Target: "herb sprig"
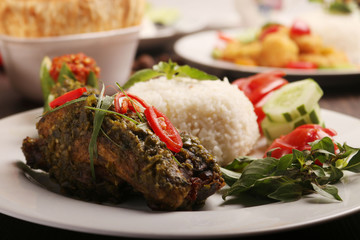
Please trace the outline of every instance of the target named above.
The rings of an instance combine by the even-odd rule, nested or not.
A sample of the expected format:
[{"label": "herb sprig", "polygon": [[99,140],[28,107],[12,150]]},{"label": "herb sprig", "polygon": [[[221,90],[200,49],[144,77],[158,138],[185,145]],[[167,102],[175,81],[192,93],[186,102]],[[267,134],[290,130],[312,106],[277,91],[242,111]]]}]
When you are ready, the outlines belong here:
[{"label": "herb sprig", "polygon": [[121,87],[126,90],[136,83],[141,82],[149,81],[151,79],[156,78],[162,76],[166,76],[167,79],[171,79],[176,76],[183,77],[188,77],[193,79],[202,80],[218,80],[218,77],[206,73],[202,71],[192,67],[185,65],[180,66],[176,63],[170,60],[167,62],[160,61],[157,65],[154,65],[152,69],[145,69],[138,71],[132,75],[128,81]]},{"label": "herb sprig", "polygon": [[108,110],[112,104],[114,100],[114,96],[104,96],[105,87],[103,86],[102,90],[98,98],[97,106],[96,106],[93,123],[93,129],[88,149],[90,158],[90,164],[92,176],[95,181],[96,179],[95,174],[94,163],[94,159],[97,158],[97,140],[102,124],[104,118],[106,114],[106,111],[100,111],[103,110]]},{"label": "herb sprig", "polygon": [[333,142],[328,136],[311,144],[312,149],[303,151],[293,150],[292,154],[285,155],[279,159],[271,157],[270,153],[265,158],[259,159],[247,157],[240,157],[236,159],[229,165],[222,169],[223,176],[226,182],[230,187],[223,195],[224,201],[229,196],[236,196],[244,192],[246,192],[279,201],[294,201],[299,199],[304,195],[312,193],[318,193],[325,197],[342,202],[342,200],[338,193],[338,189],[333,184],[338,183],[344,174],[343,171],[360,172],[360,149],[351,147],[346,144],[341,145],[337,144],[339,151],[335,153]]}]

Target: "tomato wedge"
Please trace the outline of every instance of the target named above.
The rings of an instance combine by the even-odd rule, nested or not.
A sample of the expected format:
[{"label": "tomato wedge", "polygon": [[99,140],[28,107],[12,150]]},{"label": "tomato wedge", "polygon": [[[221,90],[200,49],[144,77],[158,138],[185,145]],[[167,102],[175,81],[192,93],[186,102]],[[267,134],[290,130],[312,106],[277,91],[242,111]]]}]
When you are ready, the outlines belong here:
[{"label": "tomato wedge", "polygon": [[[332,137],[338,134],[333,129],[321,127],[320,125],[314,124],[306,124],[298,127],[288,134],[274,140],[272,144],[268,148],[265,152],[264,157],[265,157],[267,152],[275,148],[280,148],[275,150],[271,154],[272,157],[279,158],[284,155],[292,153],[292,149],[296,149],[300,151],[307,150],[311,150],[310,142],[321,139],[325,137]],[[334,147],[335,151],[339,150],[335,142]]]},{"label": "tomato wedge", "polygon": [[[126,96],[123,92],[119,92],[115,97],[114,101],[115,111],[122,114],[126,113],[128,110],[129,109],[134,112],[141,112],[141,111],[138,105],[134,104],[134,107],[129,98],[133,99],[134,100],[139,103],[142,107],[146,108],[150,106],[144,101],[144,100],[133,94],[129,93],[126,92]],[[121,102],[121,98],[125,98],[122,100]]]},{"label": "tomato wedge", "polygon": [[318,67],[315,63],[303,61],[298,61],[296,62],[290,62],[285,66],[286,68],[299,69],[317,69]]},{"label": "tomato wedge", "polygon": [[288,83],[288,81],[281,77],[285,76],[285,72],[276,70],[271,72],[261,73],[245,78],[241,78],[236,80],[231,84],[237,85],[239,89],[243,91],[244,93],[252,103],[254,106],[254,110],[257,116],[257,120],[259,127],[260,133],[262,133],[261,125],[261,121],[264,119],[265,115],[262,108],[269,96],[274,90],[278,89]]},{"label": "tomato wedge", "polygon": [[176,128],[175,128],[167,117],[153,106],[152,106],[145,108],[144,113],[150,126],[153,130],[156,135],[160,138],[160,140],[164,142],[168,148],[170,150],[174,152],[178,152],[182,149],[183,143],[179,133]]},{"label": "tomato wedge", "polygon": [[275,90],[288,83],[288,81],[282,78],[286,74],[281,71],[271,71],[273,72],[261,73],[257,74],[253,76],[246,78],[242,78],[235,80],[232,84],[237,85],[240,90],[242,90],[252,103],[255,104],[259,101],[265,96],[269,93]]},{"label": "tomato wedge", "polygon": [[259,128],[260,133],[263,134],[262,130],[261,123],[264,119],[266,116],[266,115],[263,110],[263,107],[266,102],[270,97],[272,94],[272,92],[271,92],[266,95],[260,100],[256,103],[252,105],[254,105],[254,111],[257,116],[257,121]]},{"label": "tomato wedge", "polygon": [[268,35],[272,33],[273,33],[277,32],[280,28],[280,25],[272,25],[265,27],[261,32],[259,38],[260,42],[261,41]]},{"label": "tomato wedge", "polygon": [[74,100],[82,96],[84,92],[88,91],[87,90],[86,87],[82,87],[68,92],[58,97],[49,103],[49,105],[51,108],[55,108],[64,104],[67,102]]},{"label": "tomato wedge", "polygon": [[292,25],[290,29],[290,34],[295,35],[304,35],[311,34],[311,31],[309,26],[306,22],[299,20],[295,20]]}]

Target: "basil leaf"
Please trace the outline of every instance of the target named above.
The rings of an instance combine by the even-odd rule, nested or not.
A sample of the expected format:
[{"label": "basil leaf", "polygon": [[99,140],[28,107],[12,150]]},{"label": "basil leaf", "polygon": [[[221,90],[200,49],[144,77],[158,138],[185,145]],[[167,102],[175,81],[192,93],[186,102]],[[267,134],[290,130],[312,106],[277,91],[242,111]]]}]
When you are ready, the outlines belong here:
[{"label": "basil leaf", "polygon": [[158,64],[153,66],[153,69],[145,69],[138,71],[132,75],[128,81],[122,86],[123,89],[127,89],[134,85],[135,83],[140,82],[144,82],[157,77],[162,76],[166,76],[167,79],[171,79],[175,77],[175,76],[186,77],[199,80],[218,80],[218,77],[206,73],[202,71],[195,68],[190,67],[187,65],[180,66],[176,63],[175,63],[170,60],[167,62],[160,61]]},{"label": "basil leaf", "polygon": [[179,66],[176,70],[178,74],[178,76],[188,77],[193,79],[202,80],[218,80],[218,77],[206,73],[195,68],[193,68],[187,65],[183,65],[185,66]]},{"label": "basil leaf", "polygon": [[344,170],[348,170],[349,171],[359,173],[360,171],[360,150],[357,150],[356,154],[353,155],[347,165],[344,169]]},{"label": "basil leaf", "polygon": [[154,66],[153,69],[158,71],[161,72],[165,73],[166,78],[171,80],[176,73],[175,69],[179,66],[177,64],[171,61],[171,59],[170,58],[169,62],[159,62],[159,64]]},{"label": "basil leaf", "polygon": [[334,199],[340,201],[342,201],[341,197],[338,194],[338,190],[335,186],[329,185],[324,185],[320,186],[314,183],[311,183],[312,186],[315,191],[321,195],[330,199]]},{"label": "basil leaf", "polygon": [[246,191],[253,187],[256,182],[257,181],[264,178],[269,176],[274,170],[278,164],[279,160],[275,158],[265,158],[263,159],[259,159],[250,163],[244,170],[241,176],[230,188],[224,195],[223,193],[223,198],[224,200],[227,196],[234,195],[235,195],[241,192]]},{"label": "basil leaf", "polygon": [[327,137],[324,137],[324,138],[309,144],[312,146],[311,150],[319,150],[323,152],[329,152],[333,154],[335,153],[334,146],[334,144],[331,138]]},{"label": "basil leaf", "polygon": [[288,182],[279,186],[275,191],[268,195],[268,197],[273,199],[286,202],[290,201],[294,201],[300,199],[302,195],[302,191],[303,189],[301,185],[297,183],[293,182]]},{"label": "basil leaf", "polygon": [[242,173],[235,172],[221,167],[222,176],[224,179],[227,185],[231,186],[240,178],[241,174]]},{"label": "basil leaf", "polygon": [[279,161],[279,163],[277,169],[279,171],[284,171],[288,169],[291,165],[293,161],[293,157],[292,154],[289,154],[282,156]]},{"label": "basil leaf", "polygon": [[256,160],[252,158],[247,156],[243,156],[245,157],[239,157],[234,159],[229,165],[225,166],[226,169],[231,170],[237,172],[242,172],[245,167],[253,161]]},{"label": "basil leaf", "polygon": [[144,82],[157,77],[165,75],[164,74],[164,73],[151,69],[145,69],[138,71],[132,75],[128,81],[122,86],[123,89],[127,89],[134,85],[136,83],[140,82]]},{"label": "basil leaf", "polygon": [[316,176],[321,178],[326,177],[326,173],[324,169],[321,167],[315,164],[312,167],[312,171]]},{"label": "basil leaf", "polygon": [[303,153],[303,152],[300,151],[296,149],[293,149],[292,151],[293,157],[293,161],[297,160],[299,162],[301,169],[304,164],[305,166],[305,157]]}]

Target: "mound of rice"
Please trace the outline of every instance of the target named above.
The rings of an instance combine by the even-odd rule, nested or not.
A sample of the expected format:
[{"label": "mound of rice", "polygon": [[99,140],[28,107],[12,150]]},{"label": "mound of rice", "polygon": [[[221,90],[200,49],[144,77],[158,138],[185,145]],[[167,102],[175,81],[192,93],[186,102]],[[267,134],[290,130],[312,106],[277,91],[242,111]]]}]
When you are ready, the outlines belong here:
[{"label": "mound of rice", "polygon": [[247,98],[236,86],[232,85],[227,81],[215,80],[217,81],[201,81],[185,78],[175,78],[169,81],[164,77],[145,82],[137,83],[128,90],[130,92],[142,98],[165,114],[178,129],[186,131],[199,138],[202,143],[215,157],[221,166],[226,165],[233,161],[235,157],[246,155],[253,147],[259,136],[258,126],[256,120],[256,116],[253,110],[253,106]]}]

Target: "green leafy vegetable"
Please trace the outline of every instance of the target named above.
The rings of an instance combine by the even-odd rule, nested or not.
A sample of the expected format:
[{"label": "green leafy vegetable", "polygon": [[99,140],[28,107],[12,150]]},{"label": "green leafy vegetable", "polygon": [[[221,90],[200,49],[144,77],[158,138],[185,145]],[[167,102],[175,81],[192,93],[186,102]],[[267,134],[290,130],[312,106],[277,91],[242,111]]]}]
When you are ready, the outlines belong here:
[{"label": "green leafy vegetable", "polygon": [[42,91],[43,95],[44,105],[44,111],[46,111],[50,109],[49,104],[49,97],[51,90],[51,88],[56,84],[50,75],[49,70],[51,66],[51,62],[50,58],[46,57],[45,57],[42,62],[41,64],[40,71],[40,78]]},{"label": "green leafy vegetable", "polygon": [[348,14],[352,12],[352,10],[348,4],[344,2],[340,2],[336,1],[329,5],[329,11],[333,13],[344,14]]},{"label": "green leafy vegetable", "polygon": [[340,201],[342,200],[338,193],[336,186],[332,185],[340,181],[344,174],[345,170],[358,173],[360,172],[360,148],[354,148],[344,144],[343,145],[337,144],[340,151],[336,152],[332,141],[328,136],[311,144],[312,149],[303,151],[293,150],[292,154],[285,155],[279,159],[268,156],[262,159],[246,157],[241,157],[236,159],[229,165],[221,169],[226,183],[231,187],[223,195],[224,200],[229,196],[235,196],[241,193],[246,192],[279,201],[294,201],[309,193],[317,193],[328,198]]},{"label": "green leafy vegetable", "polygon": [[128,89],[133,85],[138,82],[144,82],[149,80],[155,78],[162,76],[166,76],[167,79],[171,79],[176,76],[193,78],[199,80],[218,80],[218,77],[206,73],[195,68],[193,68],[187,65],[180,66],[176,63],[169,60],[169,62],[160,62],[151,69],[144,69],[137,72],[133,74],[130,78],[122,87],[124,89]]},{"label": "green leafy vegetable", "polygon": [[132,75],[128,81],[122,86],[123,89],[127,89],[131,87],[133,85],[138,82],[148,81],[149,80],[163,75],[163,73],[161,73],[152,69],[145,69],[138,71]]},{"label": "green leafy vegetable", "polygon": [[98,88],[98,80],[95,73],[92,71],[90,71],[88,77],[87,76],[87,80],[86,84],[94,88]]}]

